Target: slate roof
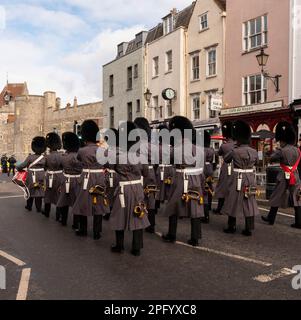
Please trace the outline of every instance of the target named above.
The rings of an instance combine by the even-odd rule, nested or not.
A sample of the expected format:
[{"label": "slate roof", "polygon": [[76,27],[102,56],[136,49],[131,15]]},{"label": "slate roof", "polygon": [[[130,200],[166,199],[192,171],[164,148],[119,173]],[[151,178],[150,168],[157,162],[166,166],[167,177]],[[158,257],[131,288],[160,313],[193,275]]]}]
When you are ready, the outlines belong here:
[{"label": "slate roof", "polygon": [[12,83],[6,85],[0,94],[0,106],[2,106],[5,104],[4,97],[7,92],[11,95],[13,99],[18,96],[24,95],[24,94],[28,93],[26,83],[20,83],[12,84]]}]

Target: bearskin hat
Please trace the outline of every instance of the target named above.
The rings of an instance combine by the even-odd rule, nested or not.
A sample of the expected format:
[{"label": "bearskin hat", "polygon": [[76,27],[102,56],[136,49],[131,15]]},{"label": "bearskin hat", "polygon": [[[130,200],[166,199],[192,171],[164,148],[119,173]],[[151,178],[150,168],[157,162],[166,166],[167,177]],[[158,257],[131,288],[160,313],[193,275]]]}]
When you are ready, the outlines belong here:
[{"label": "bearskin hat", "polygon": [[210,148],[211,142],[211,137],[210,133],[206,130],[204,132],[204,147],[206,148]]},{"label": "bearskin hat", "polygon": [[[126,133],[127,135],[127,139],[123,141],[124,140],[119,141],[120,143],[119,147],[122,149],[129,151],[129,150],[132,146],[136,144],[136,141],[129,141],[128,137],[131,132],[137,129],[137,127],[135,124],[135,123],[128,121],[129,122],[124,122],[119,126],[118,133],[121,138],[125,136]],[[123,144],[123,142],[127,142],[127,149]]]},{"label": "bearskin hat", "polygon": [[81,129],[82,139],[86,142],[91,142],[96,143],[98,139],[99,128],[97,124],[92,120],[88,120],[84,121],[81,127]]},{"label": "bearskin hat", "polygon": [[233,131],[233,126],[232,122],[228,121],[224,123],[223,122],[222,129],[222,133],[224,138],[229,139],[233,138],[233,134],[232,129]]},{"label": "bearskin hat", "polygon": [[147,135],[150,139],[151,135],[151,128],[149,122],[146,118],[140,117],[135,119],[134,123],[138,129],[144,130],[147,134]]},{"label": "bearskin hat", "polygon": [[60,136],[54,132],[50,132],[52,133],[47,134],[46,139],[46,146],[52,151],[56,151],[61,149],[62,148],[62,144]]},{"label": "bearskin hat", "polygon": [[239,120],[233,124],[233,136],[234,140],[238,142],[240,144],[245,144],[249,145],[251,142],[251,129],[249,125],[246,122]]},{"label": "bearskin hat", "polygon": [[185,130],[193,130],[194,128],[190,120],[187,118],[180,116],[176,116],[172,118],[169,123],[169,129],[172,130],[177,129],[181,130],[182,134]]},{"label": "bearskin hat", "polygon": [[291,123],[285,122],[281,122],[277,125],[275,137],[277,142],[284,142],[291,145],[295,145],[296,143],[297,136],[296,132],[294,128]]},{"label": "bearskin hat", "polygon": [[112,133],[114,133],[116,138],[116,146],[118,146],[119,134],[118,130],[114,128],[112,128],[110,129],[105,131],[103,137],[104,135],[104,139],[107,143],[109,138],[108,134],[109,136],[109,130]]},{"label": "bearskin hat", "polygon": [[78,151],[80,147],[80,141],[78,137],[75,133],[71,132],[65,132],[62,136],[63,144],[63,148],[68,152],[78,152]]},{"label": "bearskin hat", "polygon": [[47,148],[46,143],[46,139],[43,137],[35,137],[32,141],[31,147],[33,152],[36,154],[40,155],[44,153],[45,152]]}]

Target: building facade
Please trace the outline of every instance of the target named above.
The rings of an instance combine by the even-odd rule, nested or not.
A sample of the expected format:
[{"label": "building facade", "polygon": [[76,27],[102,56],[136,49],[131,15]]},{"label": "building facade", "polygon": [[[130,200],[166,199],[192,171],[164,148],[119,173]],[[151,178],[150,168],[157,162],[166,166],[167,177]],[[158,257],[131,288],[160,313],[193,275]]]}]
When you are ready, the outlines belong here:
[{"label": "building facade", "polygon": [[25,84],[23,92],[21,89],[17,92],[9,89],[20,85],[8,84],[9,90],[5,87],[3,91],[8,91],[12,93],[9,100],[4,98],[6,95],[2,95],[2,99],[0,102],[0,113],[2,116],[2,120],[0,123],[0,154],[15,155],[18,160],[23,160],[31,151],[31,142],[33,137],[38,136],[44,136],[48,133],[54,131],[60,134],[67,131],[74,131],[75,122],[80,124],[86,119],[92,119],[96,121],[101,128],[103,124],[102,102],[98,102],[84,105],[77,105],[77,101],[75,98],[73,105],[69,104],[63,108],[60,104],[60,98],[56,98],[56,93],[52,92],[45,92],[42,96],[34,95],[30,95]]}]

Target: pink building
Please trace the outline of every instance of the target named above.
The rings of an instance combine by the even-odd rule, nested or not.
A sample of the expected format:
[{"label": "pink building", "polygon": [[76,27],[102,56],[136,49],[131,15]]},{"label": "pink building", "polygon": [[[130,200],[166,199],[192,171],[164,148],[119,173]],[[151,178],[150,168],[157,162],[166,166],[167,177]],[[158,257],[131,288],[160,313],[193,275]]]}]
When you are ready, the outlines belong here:
[{"label": "pink building", "polygon": [[[254,133],[263,130],[274,131],[278,122],[284,120],[293,121],[294,116],[290,105],[293,101],[292,92],[292,52],[291,48],[292,8],[294,0],[254,0],[250,1],[232,0],[227,0],[226,64],[226,68],[224,100],[224,106],[221,116],[221,121],[241,119],[249,123]],[[274,82],[262,73],[256,57],[261,53],[262,47],[269,58],[263,70],[271,76],[281,75],[279,82],[279,91],[278,93]]]}]

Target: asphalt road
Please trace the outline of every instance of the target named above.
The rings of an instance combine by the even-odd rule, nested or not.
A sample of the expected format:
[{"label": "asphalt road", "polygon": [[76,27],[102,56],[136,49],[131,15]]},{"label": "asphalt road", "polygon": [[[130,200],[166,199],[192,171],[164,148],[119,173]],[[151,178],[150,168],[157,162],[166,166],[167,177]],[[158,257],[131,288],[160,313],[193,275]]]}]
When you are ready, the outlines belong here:
[{"label": "asphalt road", "polygon": [[[301,299],[301,291],[293,290],[291,282],[294,276],[291,271],[294,266],[301,265],[301,231],[289,228],[294,219],[288,216],[279,216],[276,227],[265,226],[258,217],[255,234],[252,238],[244,238],[239,232],[232,237],[221,232],[227,221],[226,217],[213,215],[210,225],[202,227],[204,235],[200,248],[195,249],[185,245],[189,236],[190,220],[179,221],[178,244],[172,245],[163,243],[158,235],[145,235],[143,255],[137,258],[130,255],[131,235],[126,236],[126,252],[122,255],[111,254],[110,247],[114,240],[114,235],[106,221],[104,225],[103,238],[96,242],[90,237],[82,239],[76,237],[70,227],[64,228],[54,221],[54,212],[49,220],[34,211],[30,213],[24,209],[24,200],[18,189],[9,182],[3,183],[7,178],[2,176],[0,182],[0,264],[6,268],[6,290],[0,290],[0,300],[14,299],[45,300],[51,299],[62,300],[76,299],[109,300],[113,299],[128,300],[185,299],[189,300],[210,299],[224,300],[241,299]],[[167,231],[167,219],[160,215],[157,230],[161,233]],[[5,257],[12,257],[18,261],[12,261]],[[240,222],[240,231],[243,227],[243,221]]]}]

